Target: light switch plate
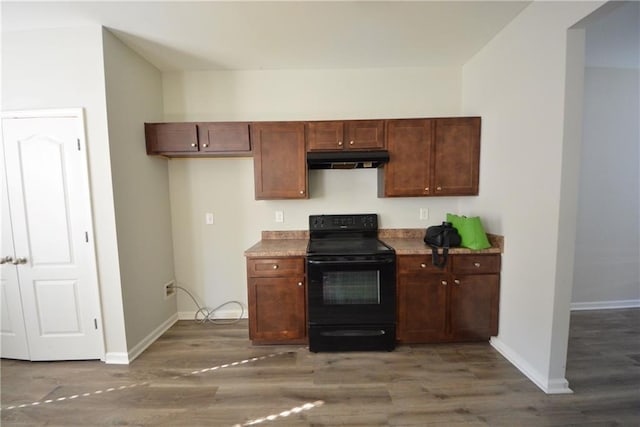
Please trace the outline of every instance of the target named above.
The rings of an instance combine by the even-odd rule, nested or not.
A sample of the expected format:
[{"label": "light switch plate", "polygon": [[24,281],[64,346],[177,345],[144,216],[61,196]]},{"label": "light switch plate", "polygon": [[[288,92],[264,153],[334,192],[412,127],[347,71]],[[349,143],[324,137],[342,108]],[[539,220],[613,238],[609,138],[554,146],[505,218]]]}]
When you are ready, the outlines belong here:
[{"label": "light switch plate", "polygon": [[282,223],[284,222],[284,216],[283,211],[275,211],[275,222]]}]

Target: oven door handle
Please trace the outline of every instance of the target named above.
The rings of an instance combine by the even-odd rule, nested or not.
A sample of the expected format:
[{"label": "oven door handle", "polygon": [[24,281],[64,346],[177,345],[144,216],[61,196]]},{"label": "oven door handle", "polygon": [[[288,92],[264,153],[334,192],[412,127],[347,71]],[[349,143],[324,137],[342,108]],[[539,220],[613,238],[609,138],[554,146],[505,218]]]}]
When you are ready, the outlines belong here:
[{"label": "oven door handle", "polygon": [[351,259],[345,260],[307,260],[308,264],[319,265],[357,264],[390,264],[395,262],[395,259],[391,258],[386,259],[364,260],[355,260]]}]

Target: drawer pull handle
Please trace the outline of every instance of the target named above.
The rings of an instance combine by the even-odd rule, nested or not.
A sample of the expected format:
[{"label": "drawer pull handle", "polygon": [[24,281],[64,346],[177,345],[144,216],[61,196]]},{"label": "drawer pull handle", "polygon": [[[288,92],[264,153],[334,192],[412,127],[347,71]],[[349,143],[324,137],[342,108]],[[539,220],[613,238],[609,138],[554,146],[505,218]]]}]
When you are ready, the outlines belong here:
[{"label": "drawer pull handle", "polygon": [[276,264],[274,264],[273,267],[274,271],[276,269],[278,269],[278,265]]},{"label": "drawer pull handle", "polygon": [[473,265],[477,268],[478,268],[482,265],[478,262],[475,262]]},{"label": "drawer pull handle", "polygon": [[421,263],[420,266],[422,268],[426,268],[427,267],[425,263]]}]

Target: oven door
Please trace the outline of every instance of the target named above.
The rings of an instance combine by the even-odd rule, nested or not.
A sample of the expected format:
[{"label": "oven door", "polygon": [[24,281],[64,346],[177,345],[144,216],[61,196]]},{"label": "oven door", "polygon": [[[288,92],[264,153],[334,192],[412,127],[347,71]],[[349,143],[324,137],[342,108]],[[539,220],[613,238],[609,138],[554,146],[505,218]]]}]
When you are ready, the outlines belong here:
[{"label": "oven door", "polygon": [[308,316],[309,326],[347,325],[382,325],[395,324],[396,291],[395,276],[395,255],[380,255],[376,256],[356,256],[350,257],[308,256],[307,261],[307,274]]}]

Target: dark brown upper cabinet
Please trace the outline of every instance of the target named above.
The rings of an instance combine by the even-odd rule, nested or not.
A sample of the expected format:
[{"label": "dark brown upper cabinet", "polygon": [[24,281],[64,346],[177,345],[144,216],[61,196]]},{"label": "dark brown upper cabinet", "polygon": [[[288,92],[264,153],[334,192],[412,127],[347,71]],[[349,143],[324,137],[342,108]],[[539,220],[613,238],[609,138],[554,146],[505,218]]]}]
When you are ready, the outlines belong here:
[{"label": "dark brown upper cabinet", "polygon": [[186,153],[193,154],[198,152],[198,135],[196,123],[145,123],[145,133],[147,154],[182,153]]},{"label": "dark brown upper cabinet", "polygon": [[329,151],[352,150],[373,150],[385,148],[384,133],[384,120],[347,120],[345,121],[318,121],[306,122],[306,131],[307,151]]},{"label": "dark brown upper cabinet", "polygon": [[249,123],[243,122],[206,122],[204,123],[145,123],[145,130],[147,154],[157,154],[169,157],[228,156],[247,156],[251,154],[251,148],[249,132]]},{"label": "dark brown upper cabinet", "polygon": [[432,162],[432,181],[434,189],[433,195],[444,196],[477,195],[479,188],[480,143],[481,121],[480,117],[462,117],[460,118],[450,118],[436,119],[434,137],[434,146]]},{"label": "dark brown upper cabinet", "polygon": [[387,135],[387,148],[390,159],[388,163],[378,171],[383,178],[379,185],[379,191],[383,197],[398,197],[427,196],[431,195],[431,170],[430,166],[432,156],[434,120],[430,119],[398,119],[387,121],[386,129]]},{"label": "dark brown upper cabinet", "polygon": [[249,123],[231,122],[219,122],[215,123],[198,123],[198,135],[200,143],[200,148],[203,152],[226,153],[248,153],[251,149],[249,127]]},{"label": "dark brown upper cabinet", "polygon": [[253,143],[255,194],[255,199],[303,199],[308,198],[308,184],[304,132],[304,122],[262,122],[251,124],[251,139]]},{"label": "dark brown upper cabinet", "polygon": [[459,118],[427,119],[406,119],[388,120],[386,126],[386,139],[390,160],[383,168],[379,169],[379,195],[383,197],[450,196],[478,195],[480,140],[480,129],[481,121],[479,117],[464,117]]}]

